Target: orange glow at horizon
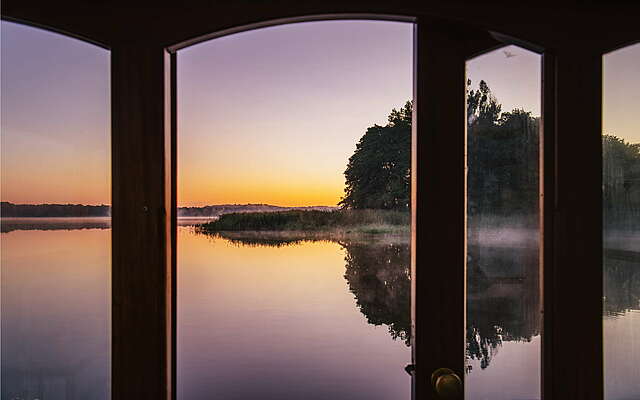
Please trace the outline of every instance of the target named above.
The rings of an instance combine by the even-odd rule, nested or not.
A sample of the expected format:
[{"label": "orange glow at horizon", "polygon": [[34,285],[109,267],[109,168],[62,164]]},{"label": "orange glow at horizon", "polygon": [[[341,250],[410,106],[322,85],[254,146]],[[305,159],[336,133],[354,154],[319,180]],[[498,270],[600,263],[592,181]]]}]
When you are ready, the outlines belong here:
[{"label": "orange glow at horizon", "polygon": [[17,204],[78,204],[93,205],[110,204],[110,162],[107,132],[100,132],[96,137],[102,137],[104,141],[101,148],[78,149],[79,146],[71,146],[67,143],[55,143],[52,139],[29,142],[28,147],[14,145],[11,152],[3,152],[2,163],[2,200]]},{"label": "orange glow at horizon", "polygon": [[[235,180],[226,180],[213,177],[204,177],[200,180],[190,179],[188,185],[184,182],[178,186],[180,190],[178,194],[179,205],[183,207],[196,207],[217,204],[266,204],[280,206],[335,206],[343,195],[344,182],[340,181],[332,186],[325,181],[317,182],[308,182],[289,180],[280,180],[268,179],[264,180],[247,178],[247,180],[239,182]],[[196,187],[198,191],[188,192],[184,189],[188,187]]]}]

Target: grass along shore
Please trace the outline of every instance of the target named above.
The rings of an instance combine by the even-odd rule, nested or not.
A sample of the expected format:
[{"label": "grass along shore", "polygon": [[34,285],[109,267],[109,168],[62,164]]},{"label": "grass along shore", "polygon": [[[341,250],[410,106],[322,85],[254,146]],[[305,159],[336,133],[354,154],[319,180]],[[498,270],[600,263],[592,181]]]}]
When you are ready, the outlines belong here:
[{"label": "grass along shore", "polygon": [[368,209],[366,210],[305,211],[264,212],[224,214],[214,221],[198,225],[195,229],[203,233],[236,232],[306,232],[315,236],[335,235],[372,234],[394,234],[401,235],[410,233],[410,211],[376,210]]}]

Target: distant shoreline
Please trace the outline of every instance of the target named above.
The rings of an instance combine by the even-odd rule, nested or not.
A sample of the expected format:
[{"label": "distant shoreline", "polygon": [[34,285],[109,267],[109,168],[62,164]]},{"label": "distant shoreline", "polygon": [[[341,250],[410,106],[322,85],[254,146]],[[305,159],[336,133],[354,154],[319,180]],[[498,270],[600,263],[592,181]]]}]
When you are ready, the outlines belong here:
[{"label": "distant shoreline", "polygon": [[[111,205],[96,205],[70,204],[16,204],[4,201],[0,203],[0,216],[3,218],[61,218],[84,217],[107,217],[111,216]],[[313,211],[331,211],[337,209],[337,207],[331,206],[277,206],[266,204],[249,204],[228,204],[210,205],[199,207],[178,207],[177,214],[178,218],[214,218],[224,214],[235,213],[260,212],[271,212],[296,210]]]},{"label": "distant shoreline", "polygon": [[22,217],[39,218],[62,217],[108,217],[111,213],[111,208],[107,205],[57,204],[16,204],[8,202],[0,202],[0,216],[4,218],[11,217],[17,218]]},{"label": "distant shoreline", "polygon": [[[111,216],[87,217],[6,217],[2,216],[0,219],[0,232],[5,233],[22,230],[65,230],[88,229],[111,229]],[[178,217],[177,225],[182,227],[187,226],[194,226],[211,221],[217,217]]]}]

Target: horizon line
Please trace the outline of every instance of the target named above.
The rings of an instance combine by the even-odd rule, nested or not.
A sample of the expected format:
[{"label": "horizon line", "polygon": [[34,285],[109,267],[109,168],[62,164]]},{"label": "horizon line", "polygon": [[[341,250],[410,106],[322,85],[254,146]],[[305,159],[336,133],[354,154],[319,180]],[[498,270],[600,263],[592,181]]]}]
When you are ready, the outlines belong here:
[{"label": "horizon line", "polygon": [[[338,207],[338,205],[324,205],[320,204],[308,205],[284,205],[268,203],[214,203],[198,206],[177,205],[178,208],[200,208],[214,206],[263,206],[286,207],[297,207],[301,208],[306,207],[306,208],[313,207]],[[94,204],[72,203],[17,203],[5,200],[1,200],[0,203],[6,203],[19,206],[25,205],[30,206],[62,205],[65,206],[84,206],[99,207],[106,206],[111,207],[111,204]]]}]

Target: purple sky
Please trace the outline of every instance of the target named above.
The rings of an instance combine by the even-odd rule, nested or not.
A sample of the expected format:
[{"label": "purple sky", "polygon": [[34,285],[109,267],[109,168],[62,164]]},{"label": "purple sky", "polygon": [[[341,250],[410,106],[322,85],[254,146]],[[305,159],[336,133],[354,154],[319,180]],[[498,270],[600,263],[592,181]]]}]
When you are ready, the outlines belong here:
[{"label": "purple sky", "polygon": [[[411,97],[412,24],[375,21],[327,21],[285,25],[227,36],[181,50],[178,55],[179,155],[179,202],[184,205],[229,202],[267,202],[277,204],[334,204],[342,194],[344,168],[359,139],[372,124],[384,124],[391,108],[398,107]],[[1,25],[1,110],[2,200],[20,203],[61,202],[110,203],[110,168],[109,51],[60,35],[3,21]],[[506,112],[518,107],[540,114],[540,56],[512,46],[508,58],[502,49],[477,57],[466,65],[475,86],[481,78],[487,81]],[[640,43],[604,56],[604,131],[640,143],[640,128],[635,115],[640,107]]]}]

